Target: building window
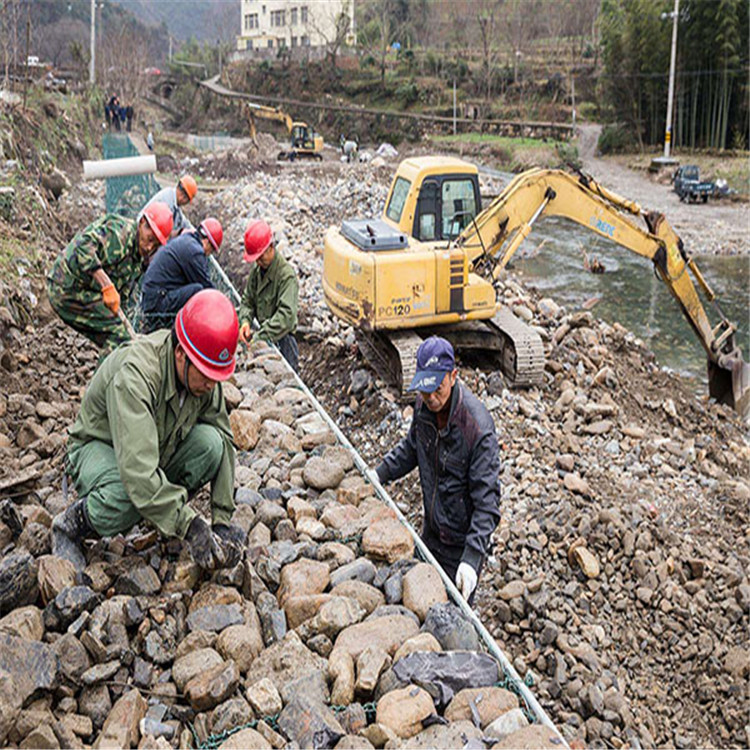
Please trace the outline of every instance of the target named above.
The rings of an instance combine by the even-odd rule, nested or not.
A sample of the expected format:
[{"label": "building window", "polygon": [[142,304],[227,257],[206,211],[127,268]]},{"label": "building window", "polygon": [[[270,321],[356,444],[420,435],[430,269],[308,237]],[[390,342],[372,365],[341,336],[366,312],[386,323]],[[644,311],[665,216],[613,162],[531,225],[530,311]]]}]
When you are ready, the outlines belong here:
[{"label": "building window", "polygon": [[291,45],[293,48],[298,46],[298,39],[296,36],[292,36],[291,39]]},{"label": "building window", "polygon": [[308,22],[308,10],[307,6],[302,6],[300,9],[300,19],[302,24],[307,24]]},{"label": "building window", "polygon": [[269,39],[267,42],[267,47],[269,48],[273,48],[274,44],[272,39]]},{"label": "building window", "polygon": [[296,7],[291,9],[291,18],[290,25],[294,26],[298,24],[297,23],[298,10]]},{"label": "building window", "polygon": [[248,50],[252,50],[253,48],[253,41],[252,39],[248,39],[246,42],[246,49]]},{"label": "building window", "polygon": [[310,46],[310,40],[308,36],[302,36],[300,39],[300,46]]},{"label": "building window", "polygon": [[280,38],[279,40],[278,38],[278,46],[281,50],[282,49],[286,47],[286,41],[284,38]]},{"label": "building window", "polygon": [[258,13],[252,14],[246,14],[244,19],[245,27],[245,31],[259,28],[259,22]]},{"label": "building window", "polygon": [[286,19],[285,17],[286,11],[282,10],[276,11],[271,11],[271,27],[284,27],[286,24]]},{"label": "building window", "polygon": [[264,4],[262,7],[262,12],[265,16],[266,12],[266,7]]}]

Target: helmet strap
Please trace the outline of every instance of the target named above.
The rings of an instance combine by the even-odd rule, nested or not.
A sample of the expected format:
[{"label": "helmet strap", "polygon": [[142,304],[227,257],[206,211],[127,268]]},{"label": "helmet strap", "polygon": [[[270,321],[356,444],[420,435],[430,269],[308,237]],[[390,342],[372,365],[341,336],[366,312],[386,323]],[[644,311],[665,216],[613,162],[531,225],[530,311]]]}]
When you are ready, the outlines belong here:
[{"label": "helmet strap", "polygon": [[185,359],[183,369],[183,376],[184,386],[188,394],[192,396],[196,396],[190,389],[188,377],[188,372],[190,361],[185,351]]}]

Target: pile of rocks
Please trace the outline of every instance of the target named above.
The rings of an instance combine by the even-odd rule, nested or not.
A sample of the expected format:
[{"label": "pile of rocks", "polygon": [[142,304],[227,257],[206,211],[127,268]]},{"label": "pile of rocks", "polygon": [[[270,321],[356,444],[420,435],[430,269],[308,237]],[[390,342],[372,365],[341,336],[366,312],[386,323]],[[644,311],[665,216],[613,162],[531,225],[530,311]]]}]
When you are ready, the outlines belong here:
[{"label": "pile of rocks", "polygon": [[481,652],[476,632],[449,600],[437,570],[415,559],[413,539],[389,508],[374,498],[369,486],[274,352],[259,353],[225,390],[239,452],[234,522],[246,532],[246,553],[235,568],[202,575],[179,540],[164,541],[145,529],[96,543],[89,551],[87,568],[78,576],[68,562],[49,554],[49,525],[61,498],[55,491],[42,500],[32,492],[3,507],[0,531],[6,551],[0,563],[0,731],[0,742],[26,747],[187,747],[219,738],[221,748],[285,747],[289,741],[301,747],[452,747],[490,737],[495,747],[549,746],[555,734],[537,724],[530,725],[516,694],[498,685],[503,676],[493,658]]}]

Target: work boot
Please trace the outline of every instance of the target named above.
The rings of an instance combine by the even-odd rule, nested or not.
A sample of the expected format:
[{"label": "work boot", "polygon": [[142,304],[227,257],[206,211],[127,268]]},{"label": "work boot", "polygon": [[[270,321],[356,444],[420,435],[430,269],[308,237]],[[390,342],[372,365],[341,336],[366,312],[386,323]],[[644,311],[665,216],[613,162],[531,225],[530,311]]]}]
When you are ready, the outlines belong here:
[{"label": "work boot", "polygon": [[245,542],[247,534],[242,528],[233,524],[217,524],[212,527],[214,532],[221,542],[225,557],[224,567],[229,568],[235,567],[240,561],[245,548]]},{"label": "work boot", "polygon": [[52,554],[72,562],[77,572],[85,568],[86,562],[81,545],[84,539],[92,537],[95,533],[88,520],[86,509],[86,498],[82,497],[72,504],[62,513],[54,517],[52,524]]}]

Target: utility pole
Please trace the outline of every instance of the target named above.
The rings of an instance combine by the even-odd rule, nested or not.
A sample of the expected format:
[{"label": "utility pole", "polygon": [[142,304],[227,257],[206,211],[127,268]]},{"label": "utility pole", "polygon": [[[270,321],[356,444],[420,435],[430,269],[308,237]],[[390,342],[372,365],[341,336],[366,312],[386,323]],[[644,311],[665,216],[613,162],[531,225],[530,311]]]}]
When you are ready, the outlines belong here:
[{"label": "utility pole", "polygon": [[576,111],[575,88],[575,77],[571,72],[571,82],[572,104],[572,124],[574,133],[575,133],[576,121]]},{"label": "utility pole", "polygon": [[664,147],[664,158],[669,160],[672,136],[672,120],[674,89],[675,68],[679,9],[679,0],[675,0],[673,15],[673,22],[670,67],[668,95],[666,125]]},{"label": "utility pole", "polygon": [[95,55],[96,25],[95,21],[96,5],[96,0],[91,0],[90,5],[90,54],[89,77],[89,81],[92,86],[95,82]]},{"label": "utility pole", "polygon": [[457,130],[457,108],[456,85],[456,80],[454,77],[453,82],[453,133],[455,137]]},{"label": "utility pole", "polygon": [[173,44],[173,38],[171,34],[169,36],[169,49],[168,58],[170,63],[172,62]]}]

